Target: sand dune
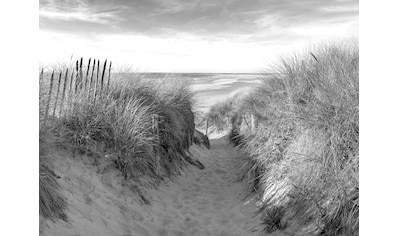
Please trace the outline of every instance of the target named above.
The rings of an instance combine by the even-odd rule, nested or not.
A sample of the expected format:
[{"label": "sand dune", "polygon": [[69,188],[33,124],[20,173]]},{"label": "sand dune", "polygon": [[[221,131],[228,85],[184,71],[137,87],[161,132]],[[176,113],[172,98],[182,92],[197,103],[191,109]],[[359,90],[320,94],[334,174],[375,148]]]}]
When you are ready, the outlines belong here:
[{"label": "sand dune", "polygon": [[[211,140],[212,149],[208,150],[195,146],[190,149],[194,157],[204,163],[205,169],[201,170],[191,166],[180,176],[171,181],[164,182],[156,189],[143,188],[145,181],[139,186],[124,183],[116,170],[93,167],[84,163],[85,159],[75,160],[68,158],[62,158],[63,154],[58,154],[54,161],[54,168],[56,173],[61,176],[60,182],[69,201],[69,211],[70,223],[55,223],[41,221],[42,235],[97,235],[144,236],[168,236],[201,235],[239,236],[262,235],[259,216],[255,216],[256,206],[251,202],[244,205],[245,183],[237,181],[241,161],[239,153],[222,138],[215,140]],[[141,189],[143,198],[137,194],[137,189]]]}]

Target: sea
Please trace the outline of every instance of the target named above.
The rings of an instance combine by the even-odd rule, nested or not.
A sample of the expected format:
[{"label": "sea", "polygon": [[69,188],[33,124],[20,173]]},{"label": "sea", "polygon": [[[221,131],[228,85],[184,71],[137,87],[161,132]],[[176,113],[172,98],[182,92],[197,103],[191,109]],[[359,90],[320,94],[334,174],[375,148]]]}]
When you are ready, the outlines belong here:
[{"label": "sea", "polygon": [[[213,105],[234,96],[239,93],[247,93],[253,89],[267,74],[253,73],[182,73],[169,73],[168,76],[177,76],[185,78],[192,81],[192,90],[195,94],[194,98],[195,100],[195,107],[197,111],[206,112]],[[146,73],[148,77],[154,78],[165,76],[165,73]]]}]

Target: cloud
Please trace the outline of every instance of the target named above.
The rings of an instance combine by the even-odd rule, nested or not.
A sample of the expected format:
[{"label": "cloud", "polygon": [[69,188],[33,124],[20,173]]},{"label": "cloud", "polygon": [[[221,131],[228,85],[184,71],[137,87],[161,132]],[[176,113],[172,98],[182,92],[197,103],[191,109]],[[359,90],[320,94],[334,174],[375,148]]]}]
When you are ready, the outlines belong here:
[{"label": "cloud", "polygon": [[78,21],[94,23],[101,24],[109,24],[117,22],[123,20],[116,15],[112,14],[118,10],[112,10],[96,12],[91,12],[86,8],[82,8],[71,12],[60,11],[54,10],[49,10],[45,9],[40,11],[40,17],[45,18],[56,20],[65,21]]},{"label": "cloud", "polygon": [[40,56],[45,60],[68,57],[72,54],[87,57],[107,57],[121,64],[133,64],[150,71],[189,72],[256,72],[262,70],[264,64],[279,55],[291,50],[291,46],[328,38],[358,35],[359,2],[351,0],[345,1],[337,0],[182,0],[40,0],[39,9],[39,21],[42,52]]},{"label": "cloud", "polygon": [[[224,0],[220,1],[206,0],[134,0],[86,1],[82,0],[54,1],[42,1],[40,3],[40,26],[44,29],[55,29],[67,31],[71,30],[70,24],[74,24],[77,32],[94,31],[105,34],[108,30],[112,33],[118,32],[126,34],[131,33],[139,33],[145,35],[156,35],[171,36],[180,32],[198,35],[209,38],[224,38],[263,34],[276,35],[287,33],[286,29],[300,27],[304,25],[335,24],[342,22],[353,21],[358,18],[358,1],[316,0],[299,0],[295,1],[281,0]],[[94,24],[103,26],[91,28]]]},{"label": "cloud", "polygon": [[71,1],[73,0],[59,1],[48,1],[41,0],[39,7],[39,21],[40,29],[43,30],[63,32],[74,34],[82,34],[115,32],[115,26],[124,21],[119,12],[123,7],[118,8],[112,7],[112,4],[98,5],[90,5],[91,2],[79,0]]}]

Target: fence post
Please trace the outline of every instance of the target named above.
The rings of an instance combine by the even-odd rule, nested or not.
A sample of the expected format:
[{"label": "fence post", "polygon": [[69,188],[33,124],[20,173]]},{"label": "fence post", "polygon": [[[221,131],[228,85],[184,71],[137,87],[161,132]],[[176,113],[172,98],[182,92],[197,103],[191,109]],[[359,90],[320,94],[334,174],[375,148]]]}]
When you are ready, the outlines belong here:
[{"label": "fence post", "polygon": [[206,136],[208,136],[208,126],[209,122],[208,124],[208,118],[206,121]]},{"label": "fence post", "polygon": [[100,94],[102,94],[104,83],[104,77],[106,68],[107,60],[108,59],[106,59],[103,66],[103,69],[101,81],[101,87]]},{"label": "fence post", "polygon": [[39,81],[41,81],[43,78],[44,71],[42,67],[42,69],[39,77]]},{"label": "fence post", "polygon": [[61,81],[62,75],[62,70],[59,75],[58,85],[57,92],[55,100],[55,102],[53,110],[53,116],[55,116],[55,113],[57,106],[59,94]]},{"label": "fence post", "polygon": [[83,62],[83,57],[81,57],[80,62],[80,71],[79,75],[80,75],[79,87],[80,91],[82,90],[83,82],[83,72],[82,68]]},{"label": "fence post", "polygon": [[75,88],[74,93],[76,94],[78,90],[79,76],[79,62],[77,59],[76,64],[76,73],[77,71],[75,82]]},{"label": "fence post", "polygon": [[72,75],[71,73],[70,84],[69,93],[70,97],[69,95],[70,98],[72,91],[73,93],[73,81],[74,75],[74,71],[72,68]]},{"label": "fence post", "polygon": [[100,60],[98,60],[97,63],[97,73],[96,77],[97,75],[95,87],[94,99],[94,103],[95,103],[97,95],[98,85],[99,74],[99,70]]},{"label": "fence post", "polygon": [[45,114],[45,120],[47,120],[49,108],[51,100],[52,88],[53,86],[54,72],[53,70],[51,77],[50,83],[50,87],[49,91],[47,104]]},{"label": "fence post", "polygon": [[90,68],[91,58],[89,58],[88,65],[86,73],[86,77],[85,82],[84,89],[87,89],[88,77]]},{"label": "fence post", "polygon": [[66,72],[64,79],[63,94],[62,92],[61,105],[59,111],[59,112],[60,117],[62,113],[64,108],[64,102],[66,90],[68,77],[67,78],[68,74],[68,69],[67,67]]},{"label": "fence post", "polygon": [[111,70],[112,62],[110,62],[109,69],[108,80],[107,84],[107,88],[106,88],[108,92],[110,81]]},{"label": "fence post", "polygon": [[75,72],[73,68],[72,67],[72,71],[70,81],[70,83],[69,94],[71,98],[72,94],[73,92],[74,94],[73,85],[75,76],[74,78],[74,72]]},{"label": "fence post", "polygon": [[89,92],[89,97],[91,100],[91,95],[93,91],[92,92],[93,88],[93,84],[94,82],[93,80],[94,72],[96,65],[96,61],[94,58],[93,64],[92,73],[91,75],[89,87],[90,87]]}]

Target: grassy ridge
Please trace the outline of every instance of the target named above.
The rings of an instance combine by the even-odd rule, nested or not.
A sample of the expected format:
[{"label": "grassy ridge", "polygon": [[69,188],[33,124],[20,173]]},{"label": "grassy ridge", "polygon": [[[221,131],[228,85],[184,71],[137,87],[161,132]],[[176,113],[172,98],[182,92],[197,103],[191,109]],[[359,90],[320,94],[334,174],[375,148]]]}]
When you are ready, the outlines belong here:
[{"label": "grassy ridge", "polygon": [[248,135],[245,148],[252,156],[250,174],[260,179],[253,182],[255,191],[259,194],[264,221],[269,230],[282,228],[292,219],[296,219],[301,226],[307,226],[310,233],[322,233],[326,235],[358,235],[359,193],[359,181],[358,177],[359,151],[359,87],[358,66],[359,60],[358,47],[356,43],[321,45],[308,56],[299,56],[284,60],[278,70],[279,74],[275,74],[263,82],[254,94],[245,101],[246,107],[251,107],[259,119],[259,127],[255,133]]},{"label": "grassy ridge", "polygon": [[[134,77],[115,78],[107,91],[101,93],[93,103],[93,93],[87,90],[83,90],[68,97],[63,108],[64,114],[58,117],[50,117],[44,122],[48,89],[41,80],[40,103],[40,115],[41,119],[40,130],[40,138],[45,140],[51,137],[53,144],[65,147],[71,150],[92,155],[97,152],[99,144],[106,149],[107,157],[123,174],[126,179],[138,177],[144,175],[159,179],[179,174],[183,166],[193,161],[187,152],[189,147],[192,143],[194,132],[194,116],[192,110],[193,101],[190,89],[190,83],[186,80],[175,78],[165,78],[158,80],[147,80],[131,75]],[[62,194],[50,189],[56,189],[53,185],[45,184],[42,189],[48,189],[54,194],[53,198],[61,198]],[[50,198],[44,195],[47,192],[41,189],[40,194],[40,205],[45,204]],[[106,158],[100,154],[99,158]],[[45,164],[44,154],[42,159]]]},{"label": "grassy ridge", "polygon": [[249,127],[251,121],[250,116],[251,112],[247,111],[246,107],[244,107],[243,102],[249,95],[245,95],[237,94],[236,95],[216,104],[212,105],[207,113],[200,115],[201,119],[198,123],[202,129],[205,129],[206,124],[208,121],[208,129],[211,130],[210,133],[223,130],[239,128],[243,131],[250,128]]},{"label": "grassy ridge", "polygon": [[295,55],[282,61],[279,66],[275,68],[277,73],[269,75],[250,95],[243,98],[237,103],[229,101],[215,109],[215,117],[227,117],[244,116],[249,113],[257,117],[257,128],[252,132],[241,129],[241,134],[231,133],[230,137],[233,142],[242,146],[250,155],[245,174],[250,184],[250,192],[257,198],[266,232],[289,229],[303,235],[321,234],[326,235],[358,235],[359,205],[359,119],[359,77],[358,73],[359,55],[357,42],[342,42],[318,46],[302,55]]}]

